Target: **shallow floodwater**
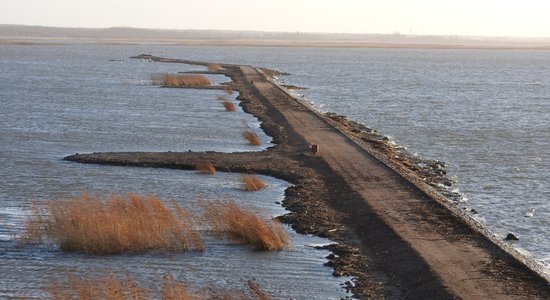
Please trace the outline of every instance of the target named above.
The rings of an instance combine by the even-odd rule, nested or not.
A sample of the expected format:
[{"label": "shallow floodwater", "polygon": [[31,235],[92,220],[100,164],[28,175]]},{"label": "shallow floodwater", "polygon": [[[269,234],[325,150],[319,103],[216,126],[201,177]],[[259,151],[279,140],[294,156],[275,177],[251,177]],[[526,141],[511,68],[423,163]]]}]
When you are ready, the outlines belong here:
[{"label": "shallow floodwater", "polygon": [[[69,275],[129,274],[146,287],[160,287],[163,276],[169,273],[197,290],[211,286],[232,290],[242,290],[248,280],[256,280],[274,299],[314,299],[339,298],[347,295],[341,285],[351,278],[334,278],[331,268],[323,266],[329,252],[313,248],[331,241],[291,232],[294,245],[293,250],[266,252],[258,252],[241,245],[206,237],[206,251],[177,254],[148,253],[141,255],[97,256],[62,252],[51,244],[20,246],[13,236],[21,233],[25,218],[29,213],[30,203],[77,196],[83,191],[101,195],[132,192],[143,194],[154,193],[167,200],[174,199],[184,207],[196,210],[198,200],[233,200],[270,216],[283,214],[284,210],[277,203],[282,201],[287,182],[267,177],[268,189],[252,193],[239,190],[240,175],[219,173],[213,176],[200,175],[193,171],[89,165],[61,161],[65,155],[98,151],[255,151],[270,146],[271,139],[262,132],[256,119],[240,110],[235,113],[226,112],[217,97],[225,95],[223,91],[158,88],[149,84],[150,74],[196,70],[200,67],[177,64],[161,64],[125,58],[139,53],[139,48],[128,47],[88,46],[1,47],[0,52],[0,129],[0,288],[0,298],[25,298],[46,297],[43,288],[53,281],[63,280]],[[260,146],[251,146],[240,136],[244,130],[255,130],[265,142]],[[216,83],[228,81],[224,76],[212,76]]]}]

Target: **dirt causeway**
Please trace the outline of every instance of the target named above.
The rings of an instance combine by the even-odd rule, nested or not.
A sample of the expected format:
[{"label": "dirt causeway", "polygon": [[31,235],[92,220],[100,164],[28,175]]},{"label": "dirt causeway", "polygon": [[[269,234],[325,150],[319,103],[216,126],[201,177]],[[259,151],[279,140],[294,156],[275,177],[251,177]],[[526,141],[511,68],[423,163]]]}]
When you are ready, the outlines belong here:
[{"label": "dirt causeway", "polygon": [[[224,88],[237,91],[244,110],[260,119],[264,131],[274,139],[274,145],[267,150],[251,153],[183,152],[146,153],[142,152],[75,154],[64,159],[84,163],[187,169],[193,169],[198,161],[209,160],[221,171],[264,174],[286,180],[294,184],[286,190],[284,204],[291,212],[279,218],[301,233],[308,233],[330,238],[338,243],[327,247],[334,253],[327,258],[327,265],[334,267],[334,276],[351,275],[356,279],[348,286],[357,298],[427,299],[550,299],[550,284],[534,263],[519,254],[508,245],[479,226],[427,183],[424,175],[397,158],[392,149],[376,138],[369,139],[345,120],[320,114],[290,95],[272,80],[273,71],[242,65],[229,65],[221,63],[222,69],[216,73],[228,75],[233,82]],[[141,55],[135,57],[160,62],[205,65],[209,63]],[[320,152],[314,156],[309,150],[309,144],[319,145]]]}]

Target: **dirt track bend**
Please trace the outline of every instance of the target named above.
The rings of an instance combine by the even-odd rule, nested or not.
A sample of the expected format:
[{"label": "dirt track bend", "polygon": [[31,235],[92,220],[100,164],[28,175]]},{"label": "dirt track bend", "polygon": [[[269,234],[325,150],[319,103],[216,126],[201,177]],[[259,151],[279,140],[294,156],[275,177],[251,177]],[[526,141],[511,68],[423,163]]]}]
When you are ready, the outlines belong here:
[{"label": "dirt track bend", "polygon": [[290,109],[277,99],[287,99],[287,95],[276,85],[266,80],[256,68],[241,66],[242,71],[247,79],[281,112],[293,128],[310,143],[320,145],[320,155],[335,172],[339,173],[349,185],[359,193],[377,215],[385,222],[422,257],[450,291],[458,297],[466,299],[518,299],[518,295],[503,294],[507,283],[487,275],[481,268],[491,263],[488,251],[474,242],[463,239],[452,239],[428,222],[423,222],[423,214],[430,213],[421,209],[423,202],[433,201],[415,187],[316,115],[307,109],[301,110]]}]

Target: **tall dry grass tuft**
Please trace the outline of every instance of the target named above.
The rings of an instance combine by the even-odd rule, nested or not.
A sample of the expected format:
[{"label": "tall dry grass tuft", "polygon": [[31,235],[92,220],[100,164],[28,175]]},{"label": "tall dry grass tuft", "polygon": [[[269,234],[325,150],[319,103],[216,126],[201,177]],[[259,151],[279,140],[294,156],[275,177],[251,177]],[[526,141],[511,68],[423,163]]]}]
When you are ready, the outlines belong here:
[{"label": "tall dry grass tuft", "polygon": [[243,208],[232,202],[208,202],[203,205],[203,218],[210,226],[215,235],[234,241],[252,245],[259,250],[282,250],[291,246],[291,241],[289,236],[282,224],[276,220],[271,220],[263,218],[253,211]]},{"label": "tall dry grass tuft", "polygon": [[152,250],[175,251],[203,250],[204,246],[202,238],[194,226],[191,214],[172,200],[171,208],[167,207],[156,195],[145,196],[129,194],[124,197],[116,194],[103,199],[91,195],[85,192],[81,197],[67,200],[49,201],[41,211],[36,210],[26,223],[26,232],[22,240],[34,242],[39,242],[46,238],[57,243],[62,250],[104,255],[132,252],[137,253]]},{"label": "tall dry grass tuft", "polygon": [[[236,104],[228,100],[224,100],[226,101],[223,101],[223,105],[226,110],[231,112],[235,112],[237,109],[237,108]],[[261,145],[261,140],[260,143]]]},{"label": "tall dry grass tuft", "polygon": [[267,185],[260,177],[253,175],[242,175],[241,179],[243,184],[243,190],[248,191],[258,191],[266,187]]},{"label": "tall dry grass tuft", "polygon": [[195,164],[196,170],[203,174],[214,174],[216,173],[216,169],[214,165],[209,161],[199,161]]},{"label": "tall dry grass tuft", "polygon": [[207,65],[209,71],[213,72],[217,72],[222,70],[223,68],[220,64],[212,63]]},{"label": "tall dry grass tuft", "polygon": [[127,275],[125,279],[119,279],[111,274],[106,274],[102,277],[80,277],[72,274],[63,282],[57,280],[43,289],[50,295],[49,299],[70,300],[74,299],[87,300],[101,300],[105,299],[114,300],[140,300],[151,299],[174,300],[207,299],[221,299],[225,300],[240,299],[253,299],[268,300],[269,296],[261,287],[257,282],[250,280],[247,283],[248,290],[232,291],[209,287],[204,289],[204,294],[191,293],[186,284],[177,280],[170,274],[163,276],[162,290],[150,290],[139,285],[131,276]]},{"label": "tall dry grass tuft", "polygon": [[139,286],[137,282],[131,277],[127,275],[125,279],[117,279],[114,275],[109,275],[103,278],[84,278],[73,275],[69,275],[66,284],[55,282],[44,289],[51,295],[51,299],[68,300],[76,299],[85,300],[101,300],[99,299],[125,300],[129,299],[136,300],[140,300],[151,299],[149,290]]},{"label": "tall dry grass tuft", "polygon": [[246,131],[243,133],[243,137],[247,140],[248,140],[249,144],[254,145],[261,145],[261,142],[262,144],[260,137],[254,132],[250,131]]},{"label": "tall dry grass tuft", "polygon": [[172,275],[170,273],[164,277],[164,281],[162,291],[162,300],[187,300],[198,299],[189,293],[187,287],[182,283],[174,279]]},{"label": "tall dry grass tuft", "polygon": [[210,79],[203,75],[195,74],[157,74],[152,76],[151,80],[153,84],[158,85],[169,87],[186,87],[184,86],[193,87],[211,86],[213,83]]}]

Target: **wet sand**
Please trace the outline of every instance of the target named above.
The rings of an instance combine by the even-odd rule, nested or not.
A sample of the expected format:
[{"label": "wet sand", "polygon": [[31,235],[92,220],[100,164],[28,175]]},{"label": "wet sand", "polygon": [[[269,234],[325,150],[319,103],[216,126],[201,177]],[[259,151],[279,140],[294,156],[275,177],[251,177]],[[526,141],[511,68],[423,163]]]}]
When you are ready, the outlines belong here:
[{"label": "wet sand", "polygon": [[[279,218],[301,233],[309,233],[332,239],[339,243],[328,247],[335,253],[328,258],[327,265],[334,267],[334,275],[349,275],[357,278],[350,287],[354,294],[362,298],[462,299],[550,299],[550,285],[537,266],[482,228],[448,201],[425,180],[426,175],[405,161],[396,159],[395,150],[379,139],[344,119],[322,115],[290,95],[269,78],[277,72],[246,66],[220,64],[225,68],[217,73],[229,76],[234,81],[228,88],[238,91],[243,109],[259,118],[263,130],[273,138],[274,146],[264,151],[249,153],[183,152],[145,153],[141,152],[77,154],[64,159],[84,163],[186,169],[193,169],[198,160],[210,160],[219,171],[265,174],[294,183],[285,193],[284,205],[292,212]],[[207,66],[206,62],[171,59],[143,55],[136,57],[160,62],[193,64]],[[318,156],[309,152],[308,144],[317,144],[321,147]]]}]

